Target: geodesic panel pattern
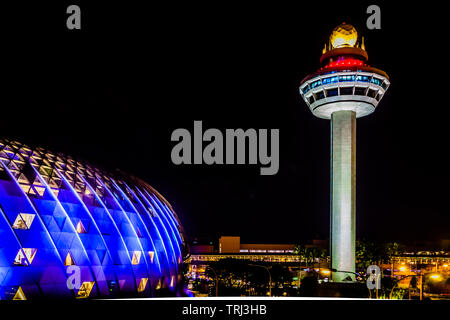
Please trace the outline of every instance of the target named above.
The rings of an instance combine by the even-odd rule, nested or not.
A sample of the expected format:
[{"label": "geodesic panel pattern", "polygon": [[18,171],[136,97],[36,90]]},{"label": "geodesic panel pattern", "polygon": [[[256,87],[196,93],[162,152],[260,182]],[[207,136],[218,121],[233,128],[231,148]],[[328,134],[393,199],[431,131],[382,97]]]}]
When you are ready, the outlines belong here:
[{"label": "geodesic panel pattern", "polygon": [[15,141],[0,138],[0,299],[27,299],[39,297],[77,298],[131,296],[154,296],[162,287],[175,292],[181,277],[182,252],[184,240],[180,222],[170,205],[159,193],[143,181],[119,172],[111,174],[65,155],[53,153],[42,148],[32,148]]}]

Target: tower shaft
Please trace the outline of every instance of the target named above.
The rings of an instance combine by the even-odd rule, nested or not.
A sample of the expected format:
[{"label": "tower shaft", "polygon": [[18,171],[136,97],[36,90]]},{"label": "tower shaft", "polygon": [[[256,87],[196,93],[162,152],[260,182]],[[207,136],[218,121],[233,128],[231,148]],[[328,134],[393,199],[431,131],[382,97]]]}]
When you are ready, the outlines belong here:
[{"label": "tower shaft", "polygon": [[[353,111],[344,110],[332,113],[331,118],[331,219],[331,242],[330,246],[331,250],[331,267],[342,272],[333,272],[332,277],[333,281],[338,282],[347,281],[349,276],[351,281],[355,281],[355,244],[356,188],[356,113]],[[348,271],[353,273],[346,273],[341,271]]]}]

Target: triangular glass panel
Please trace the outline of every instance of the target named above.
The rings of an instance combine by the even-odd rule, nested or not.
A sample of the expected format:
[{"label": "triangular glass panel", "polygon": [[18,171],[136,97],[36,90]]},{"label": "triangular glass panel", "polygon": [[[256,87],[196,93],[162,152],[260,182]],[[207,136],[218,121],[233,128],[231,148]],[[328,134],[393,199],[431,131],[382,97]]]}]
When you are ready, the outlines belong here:
[{"label": "triangular glass panel", "polygon": [[19,287],[16,293],[13,298],[13,300],[27,300],[25,295],[21,287],[19,285]]},{"label": "triangular glass panel", "polygon": [[65,260],[64,265],[66,266],[75,265],[75,263],[71,254],[70,253],[69,251],[68,253]]},{"label": "triangular glass panel", "polygon": [[23,266],[27,266],[32,263],[33,260],[36,254],[37,250],[36,248],[24,248],[19,250],[14,261],[14,265]]},{"label": "triangular glass panel", "polygon": [[30,229],[32,223],[35,217],[35,214],[27,214],[23,213],[18,215],[17,216],[14,223],[12,227],[15,229],[20,229],[25,230]]},{"label": "triangular glass panel", "polygon": [[76,230],[78,234],[86,233],[86,230],[82,222],[81,221],[81,220],[77,223]]},{"label": "triangular glass panel", "polygon": [[133,253],[132,260],[132,264],[135,265],[139,264],[142,252],[140,251],[134,251]]}]

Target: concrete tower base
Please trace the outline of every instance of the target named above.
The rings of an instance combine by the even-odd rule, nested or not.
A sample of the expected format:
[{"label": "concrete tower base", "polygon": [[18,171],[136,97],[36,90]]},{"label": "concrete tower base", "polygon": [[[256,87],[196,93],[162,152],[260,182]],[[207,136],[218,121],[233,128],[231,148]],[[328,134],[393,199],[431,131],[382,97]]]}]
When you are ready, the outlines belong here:
[{"label": "concrete tower base", "polygon": [[331,114],[331,122],[331,204],[331,243],[330,245],[331,267],[336,270],[332,274],[332,280],[335,282],[355,281],[355,229],[356,203],[355,199],[356,191],[356,113],[353,111],[338,111]]}]

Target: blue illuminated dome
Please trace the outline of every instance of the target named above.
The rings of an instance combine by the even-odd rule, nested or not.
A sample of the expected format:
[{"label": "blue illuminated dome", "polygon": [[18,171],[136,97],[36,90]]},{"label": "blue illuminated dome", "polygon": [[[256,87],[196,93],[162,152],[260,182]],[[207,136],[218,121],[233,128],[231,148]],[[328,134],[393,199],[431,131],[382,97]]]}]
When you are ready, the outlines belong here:
[{"label": "blue illuminated dome", "polygon": [[184,240],[180,221],[170,205],[159,193],[143,181],[119,172],[111,174],[65,155],[53,153],[41,148],[31,148],[14,141],[0,139],[0,299],[27,299],[43,297],[75,298],[137,296],[151,297],[165,292],[175,294],[180,289]]}]

